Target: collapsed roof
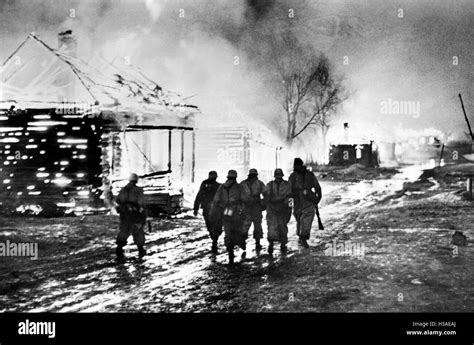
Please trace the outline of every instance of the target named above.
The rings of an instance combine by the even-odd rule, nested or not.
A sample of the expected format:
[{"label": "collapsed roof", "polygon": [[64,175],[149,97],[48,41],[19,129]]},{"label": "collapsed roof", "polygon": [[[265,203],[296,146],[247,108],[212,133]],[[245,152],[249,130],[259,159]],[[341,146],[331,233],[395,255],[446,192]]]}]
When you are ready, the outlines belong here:
[{"label": "collapsed roof", "polygon": [[96,56],[89,64],[65,49],[53,49],[33,33],[7,58],[0,71],[0,108],[9,108],[13,105],[17,108],[31,108],[35,109],[65,107],[88,108],[84,111],[114,118],[118,123],[138,125],[152,125],[157,123],[169,125],[179,125],[188,124],[199,110],[196,106],[186,104],[178,94],[164,89],[148,78],[138,69],[132,66],[118,66]]}]

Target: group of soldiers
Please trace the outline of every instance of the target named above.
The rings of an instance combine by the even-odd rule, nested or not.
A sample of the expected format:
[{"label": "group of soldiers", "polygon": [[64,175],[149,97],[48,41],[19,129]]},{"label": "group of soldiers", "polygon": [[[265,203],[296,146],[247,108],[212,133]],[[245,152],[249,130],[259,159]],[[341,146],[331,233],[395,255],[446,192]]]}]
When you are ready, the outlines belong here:
[{"label": "group of soldiers", "polygon": [[262,250],[261,241],[263,237],[262,220],[262,212],[266,210],[268,250],[269,254],[273,254],[274,242],[279,242],[281,251],[284,255],[287,251],[288,233],[288,226],[291,216],[292,210],[297,223],[297,234],[299,238],[299,242],[303,247],[308,248],[307,240],[309,239],[312,225],[317,210],[317,206],[322,197],[321,188],[316,177],[304,164],[300,158],[295,158],[293,171],[288,180],[284,180],[284,175],[282,169],[274,169],[274,179],[265,185],[258,177],[258,172],[255,168],[249,170],[248,178],[239,183],[237,181],[237,171],[229,170],[226,183],[221,184],[217,182],[217,173],[213,171],[209,172],[209,176],[201,185],[194,204],[194,215],[197,216],[199,208],[202,208],[204,219],[212,241],[212,252],[217,253],[217,244],[219,236],[224,232],[224,242],[228,253],[230,265],[234,262],[234,249],[236,245],[246,251],[246,243],[251,225],[253,224],[253,235],[257,252]]},{"label": "group of soldiers", "polygon": [[[237,173],[234,169],[228,171],[226,183],[221,184],[217,182],[217,173],[213,171],[209,172],[208,179],[202,182],[194,203],[194,216],[198,215],[199,208],[202,208],[204,219],[212,241],[212,253],[218,253],[218,238],[224,231],[224,241],[228,254],[230,264],[234,263],[234,250],[236,245],[246,251],[246,243],[251,225],[253,224],[253,236],[257,253],[262,250],[261,241],[263,237],[262,221],[263,217],[262,212],[266,210],[268,252],[272,256],[275,242],[279,242],[282,254],[287,253],[288,231],[288,224],[291,218],[292,210],[297,223],[297,234],[301,245],[307,249],[313,220],[317,211],[317,206],[322,197],[321,188],[316,177],[304,164],[300,158],[295,158],[293,170],[288,180],[284,180],[284,175],[282,169],[274,169],[274,179],[265,185],[258,177],[258,172],[255,168],[249,170],[248,178],[239,183],[237,181]],[[146,256],[144,228],[146,220],[143,189],[137,186],[138,178],[137,174],[132,174],[127,185],[120,192],[116,199],[117,209],[120,216],[120,229],[116,241],[117,245],[116,252],[118,260],[124,260],[124,253],[123,248],[127,243],[127,239],[131,235],[138,248],[139,258]]]}]

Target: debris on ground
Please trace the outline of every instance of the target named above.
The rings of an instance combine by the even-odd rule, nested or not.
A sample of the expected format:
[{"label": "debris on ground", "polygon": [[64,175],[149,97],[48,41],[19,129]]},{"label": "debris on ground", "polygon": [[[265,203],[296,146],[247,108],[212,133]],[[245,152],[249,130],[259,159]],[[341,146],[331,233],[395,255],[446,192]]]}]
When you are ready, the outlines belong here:
[{"label": "debris on ground", "polygon": [[386,168],[380,167],[376,168],[372,167],[367,167],[361,164],[357,163],[351,165],[347,167],[335,166],[316,166],[312,169],[317,173],[318,178],[323,180],[344,181],[353,181],[355,182],[363,180],[372,179],[379,179],[388,178],[399,172],[399,170],[392,168]]},{"label": "debris on ground", "polygon": [[450,177],[459,176],[467,176],[471,175],[474,176],[474,163],[462,163],[458,164],[453,164],[436,167],[429,169],[425,169],[419,179],[425,179],[431,177],[438,179],[442,179],[447,176],[452,176]]}]

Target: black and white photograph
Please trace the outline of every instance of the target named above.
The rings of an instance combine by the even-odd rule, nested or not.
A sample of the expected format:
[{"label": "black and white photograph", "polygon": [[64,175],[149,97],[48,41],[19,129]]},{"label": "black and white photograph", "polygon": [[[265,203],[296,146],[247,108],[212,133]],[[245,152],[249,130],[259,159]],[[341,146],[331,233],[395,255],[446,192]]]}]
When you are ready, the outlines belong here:
[{"label": "black and white photograph", "polygon": [[[306,343],[325,342],[317,335],[318,321],[292,326],[285,322],[262,324],[256,315],[291,318],[298,323],[299,317],[333,318],[355,315],[359,318],[404,315],[404,325],[379,339],[418,344],[436,341],[444,344],[473,343],[474,291],[474,1],[468,0],[0,0],[0,316],[16,318],[8,329],[18,343],[95,343],[60,330],[62,317],[87,315],[123,319],[151,317],[145,332],[150,332],[153,317],[241,316],[240,324],[216,326],[202,322],[202,342],[223,344],[239,333],[241,343],[259,343],[246,328],[249,324],[264,341],[267,333],[307,334]],[[99,322],[83,320],[75,332],[80,334]],[[226,330],[229,339],[213,337],[213,327]],[[361,332],[375,332],[379,326],[361,323]],[[330,337],[345,333],[341,320]],[[125,322],[107,328],[114,333],[125,327]],[[176,337],[187,336],[187,325],[182,325]],[[0,345],[15,343],[3,337],[0,329]],[[123,333],[136,333],[137,324]]]}]

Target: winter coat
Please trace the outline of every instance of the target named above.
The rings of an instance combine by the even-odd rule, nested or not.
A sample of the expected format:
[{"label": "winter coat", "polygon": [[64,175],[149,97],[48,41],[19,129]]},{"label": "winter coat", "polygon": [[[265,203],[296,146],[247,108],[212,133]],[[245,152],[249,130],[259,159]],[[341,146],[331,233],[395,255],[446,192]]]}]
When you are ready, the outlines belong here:
[{"label": "winter coat", "polygon": [[134,183],[128,183],[119,193],[116,200],[119,206],[127,205],[134,206],[138,208],[144,208],[144,195],[143,188],[139,187]]},{"label": "winter coat", "polygon": [[265,201],[267,206],[267,212],[276,212],[287,211],[289,202],[289,198],[291,197],[291,184],[287,181],[283,180],[279,183],[275,181],[269,182],[266,186],[264,192]]},{"label": "winter coat", "polygon": [[300,171],[295,171],[290,175],[289,180],[292,190],[292,196],[294,199],[294,211],[297,212],[307,208],[315,208],[321,199],[322,195],[321,188],[315,174],[305,168]]},{"label": "winter coat", "polygon": [[211,206],[211,204],[218,189],[221,184],[214,180],[207,179],[202,182],[194,203],[194,210],[197,211],[201,206],[203,210]]},{"label": "winter coat", "polygon": [[242,189],[244,206],[253,210],[257,208],[262,212],[265,208],[263,200],[261,197],[265,188],[265,184],[261,181],[257,179],[250,179],[248,178],[240,183]]},{"label": "winter coat", "polygon": [[287,237],[288,229],[287,225],[291,217],[291,209],[289,206],[289,199],[291,195],[291,186],[289,182],[284,180],[280,182],[272,181],[267,184],[265,188],[264,195],[267,207],[267,212],[266,217],[268,230],[267,237],[269,241],[278,241],[283,244],[287,243],[288,239]]},{"label": "winter coat", "polygon": [[123,187],[116,199],[118,205],[117,210],[120,214],[121,218],[126,217],[130,222],[135,223],[144,223],[146,220],[146,215],[143,209],[145,208],[144,199],[144,195],[143,188],[139,187],[134,183],[130,183]]},{"label": "winter coat", "polygon": [[[242,215],[242,190],[240,185],[234,180],[229,179],[223,184],[218,188],[213,200],[211,212],[213,218],[216,217],[223,217],[228,216],[234,221],[238,221]],[[225,214],[226,211],[229,211],[228,215]],[[230,216],[230,212],[232,215]]]}]

